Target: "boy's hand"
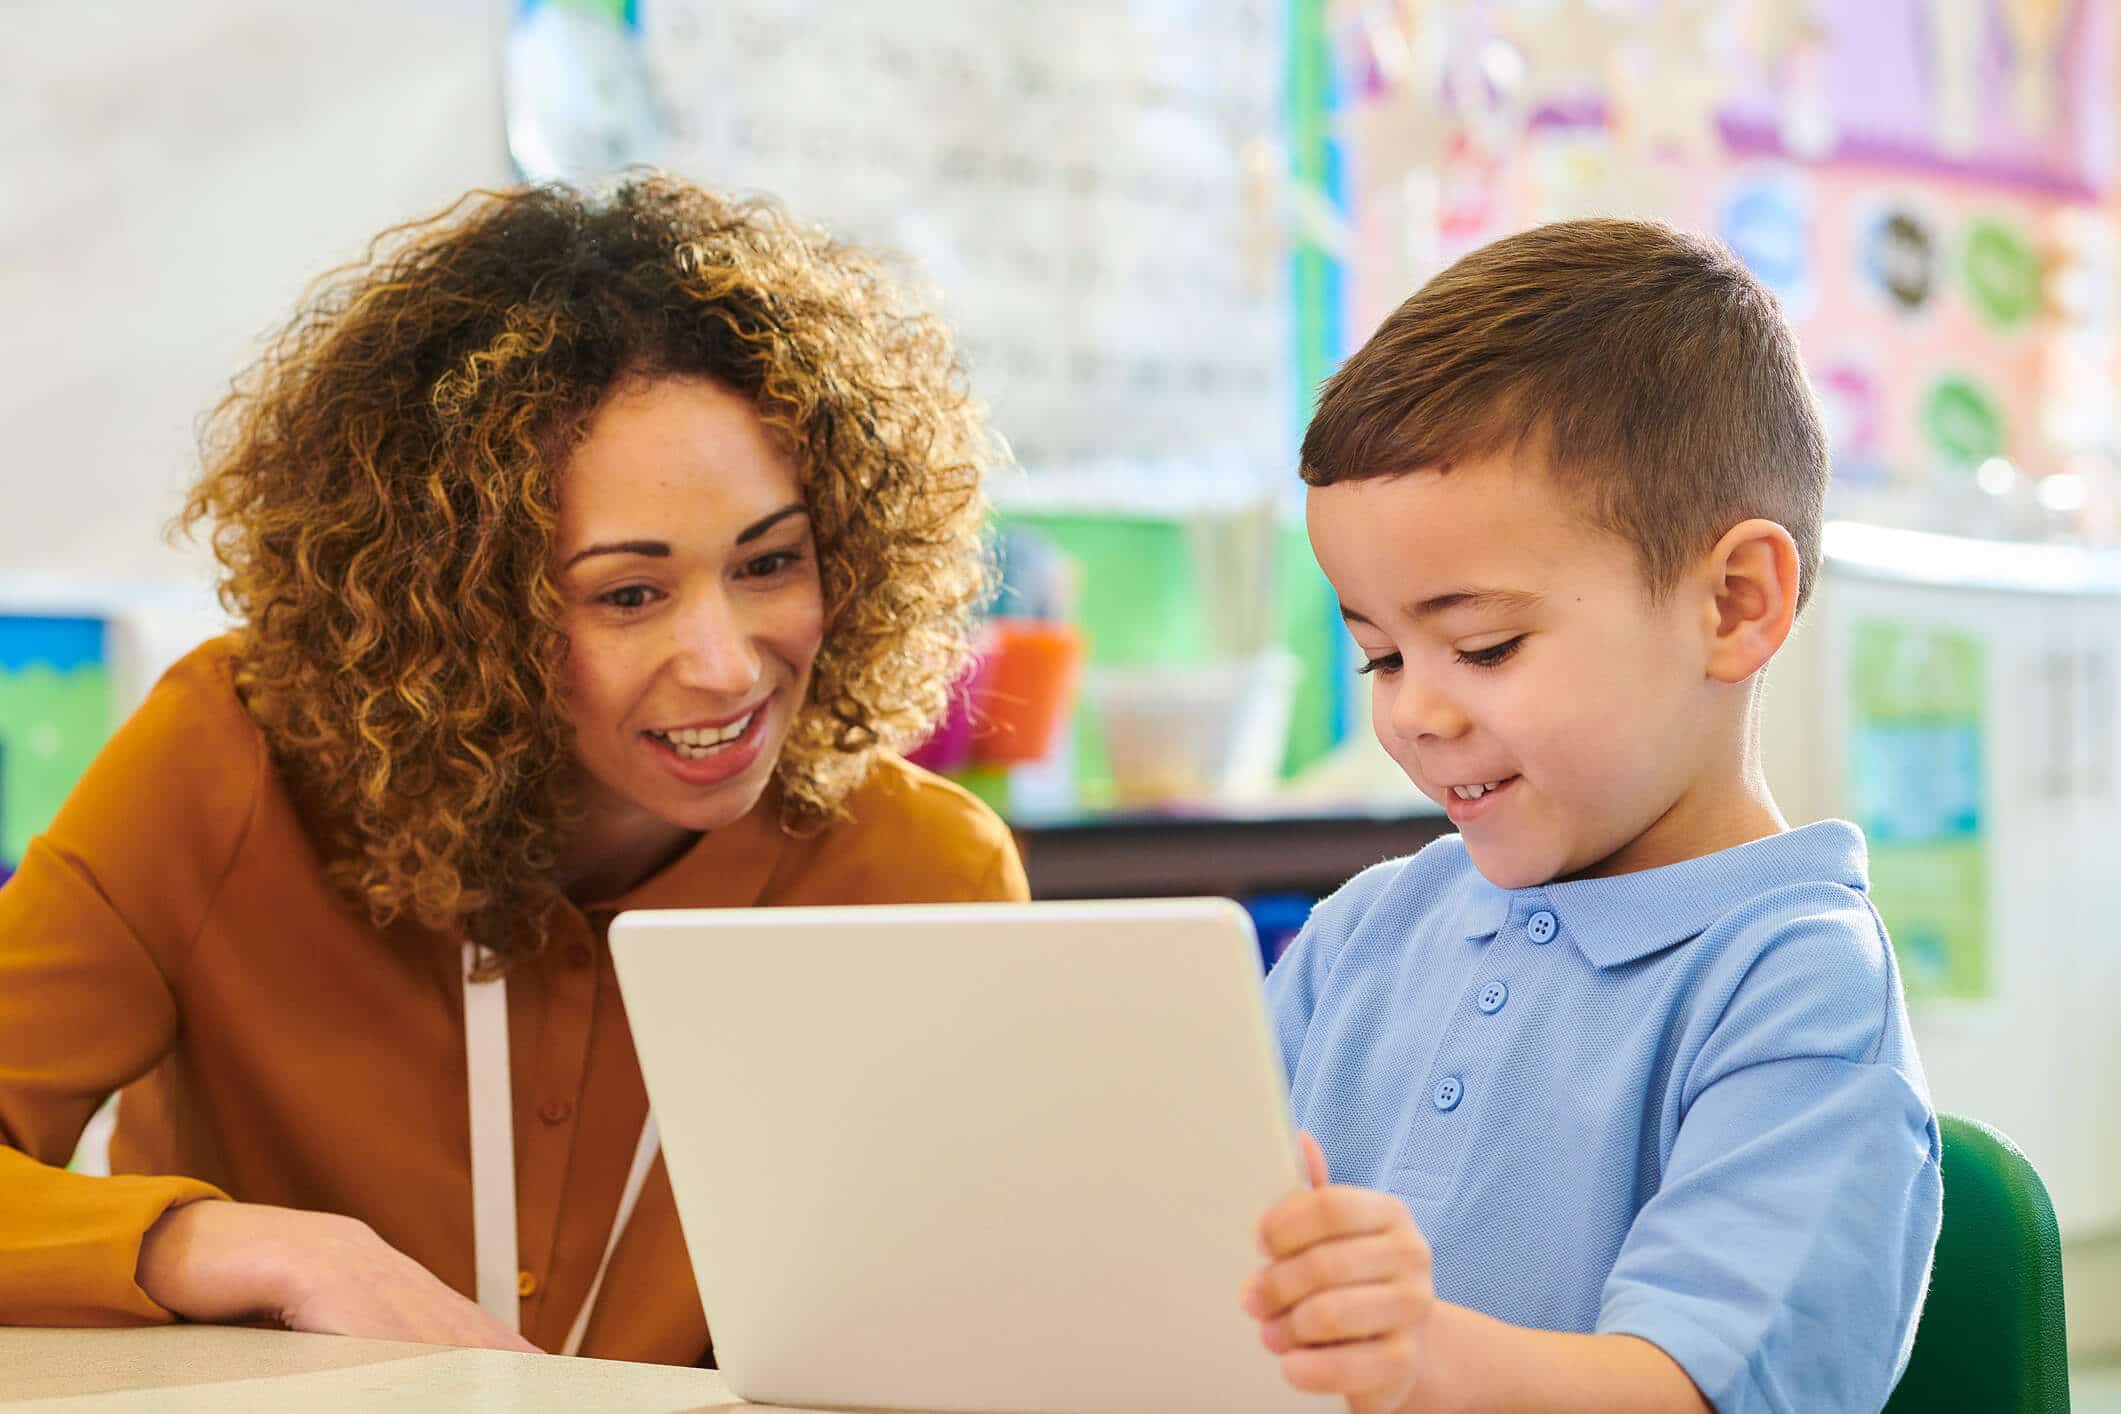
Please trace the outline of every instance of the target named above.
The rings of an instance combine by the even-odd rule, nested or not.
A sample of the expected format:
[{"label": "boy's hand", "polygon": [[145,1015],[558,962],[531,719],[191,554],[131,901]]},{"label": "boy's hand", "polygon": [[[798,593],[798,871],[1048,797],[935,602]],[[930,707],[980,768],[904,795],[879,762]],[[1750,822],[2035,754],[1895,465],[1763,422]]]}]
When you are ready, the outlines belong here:
[{"label": "boy's hand", "polygon": [[1312,1189],[1279,1202],[1261,1221],[1260,1240],[1270,1264],[1245,1285],[1243,1308],[1262,1323],[1262,1341],[1281,1358],[1285,1376],[1296,1389],[1346,1396],[1353,1414],[1392,1414],[1410,1401],[1417,1368],[1417,1335],[1434,1302],[1429,1249],[1403,1203],[1391,1194],[1329,1184],[1324,1156],[1311,1136],[1302,1135]]}]

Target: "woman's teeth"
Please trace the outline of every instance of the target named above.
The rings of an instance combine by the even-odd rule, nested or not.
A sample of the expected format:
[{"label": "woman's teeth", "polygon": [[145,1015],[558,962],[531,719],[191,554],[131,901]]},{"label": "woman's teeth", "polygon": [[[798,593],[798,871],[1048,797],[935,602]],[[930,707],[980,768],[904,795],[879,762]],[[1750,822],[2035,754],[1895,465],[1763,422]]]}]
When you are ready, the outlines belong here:
[{"label": "woman's teeth", "polygon": [[757,715],[755,710],[742,718],[718,728],[690,728],[667,732],[652,731],[648,734],[665,744],[683,759],[702,759],[740,738]]},{"label": "woman's teeth", "polygon": [[1479,799],[1485,794],[1496,790],[1510,778],[1504,780],[1482,784],[1455,786],[1450,789],[1458,798],[1470,801]]}]

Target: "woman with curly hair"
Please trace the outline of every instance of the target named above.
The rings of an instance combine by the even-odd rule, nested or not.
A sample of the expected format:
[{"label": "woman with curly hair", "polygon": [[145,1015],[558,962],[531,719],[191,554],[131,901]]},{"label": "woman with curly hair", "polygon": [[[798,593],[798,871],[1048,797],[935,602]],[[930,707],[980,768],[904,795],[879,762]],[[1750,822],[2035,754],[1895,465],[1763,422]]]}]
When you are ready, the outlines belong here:
[{"label": "woman with curly hair", "polygon": [[[1006,829],[973,799],[892,755],[933,721],[966,654],[967,620],[980,590],[985,437],[940,326],[901,304],[871,261],[759,203],[735,204],[674,180],[647,176],[595,199],[554,187],[473,196],[435,219],[384,233],[364,261],[328,276],[212,418],[186,524],[209,523],[235,631],[179,662],[114,738],[0,896],[0,1324],[273,1319],[296,1329],[692,1364],[712,1355],[603,936],[622,908],[1022,899],[1025,879]],[[121,1090],[109,1178],[62,1170],[91,1111]]]}]

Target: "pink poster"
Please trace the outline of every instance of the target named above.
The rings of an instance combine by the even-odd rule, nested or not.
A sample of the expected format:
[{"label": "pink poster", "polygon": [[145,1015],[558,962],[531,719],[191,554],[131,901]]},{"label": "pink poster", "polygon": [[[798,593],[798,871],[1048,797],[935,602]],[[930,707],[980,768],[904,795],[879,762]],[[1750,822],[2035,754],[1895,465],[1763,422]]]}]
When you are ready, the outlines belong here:
[{"label": "pink poster", "polygon": [[[2100,200],[2113,181],[2115,118],[2108,58],[2116,41],[2111,0],[1824,0],[1806,40],[1783,49],[1727,43],[1714,51],[1722,87],[1690,152],[1617,141],[1640,116],[1608,108],[1594,87],[1576,96],[1537,93],[1528,125],[1513,143],[1488,142],[1446,96],[1427,147],[1435,159],[1396,187],[1354,193],[1345,327],[1357,341],[1426,274],[1480,243],[1539,221],[1589,214],[1652,216],[1722,238],[1781,299],[1797,333],[1830,427],[1839,491],[1920,497],[1943,478],[1971,478],[2000,459],[2035,477],[2061,468],[2074,448],[2112,445],[2113,243]],[[1661,27],[1617,4],[1604,27],[1616,46],[1610,62],[1577,65],[1578,75],[1626,75],[1652,85],[1679,59],[1654,47]],[[1362,108],[1380,104],[1384,91],[1359,34],[1342,47]],[[1457,47],[1502,43],[1511,6],[1488,9],[1488,29],[1453,33]]]}]

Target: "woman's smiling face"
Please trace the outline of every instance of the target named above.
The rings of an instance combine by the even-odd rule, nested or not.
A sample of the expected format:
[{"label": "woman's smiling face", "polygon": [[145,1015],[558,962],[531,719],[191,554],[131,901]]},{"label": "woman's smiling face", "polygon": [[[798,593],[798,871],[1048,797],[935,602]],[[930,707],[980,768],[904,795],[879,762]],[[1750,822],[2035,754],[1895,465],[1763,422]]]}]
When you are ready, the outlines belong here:
[{"label": "woman's smiling face", "polygon": [[795,462],[747,397],[711,379],[665,377],[621,382],[594,416],[562,479],[554,568],[569,645],[565,674],[586,818],[580,845],[592,857],[626,845],[652,856],[668,853],[682,837],[729,825],[754,808],[770,781],[793,720],[804,704],[825,624],[816,553]]}]

